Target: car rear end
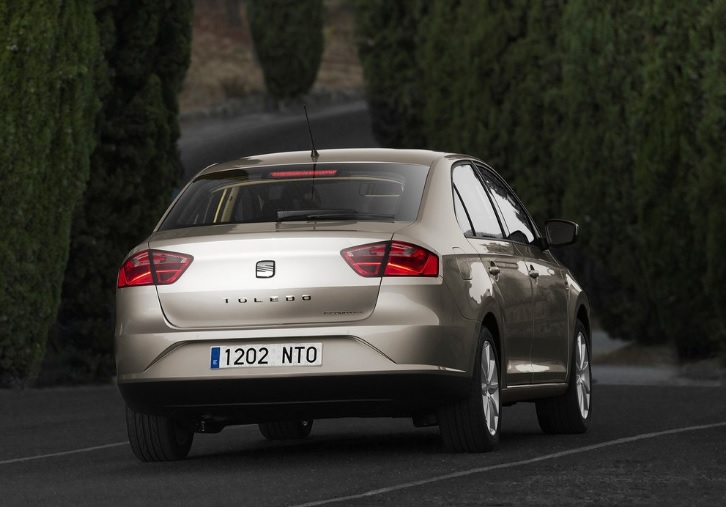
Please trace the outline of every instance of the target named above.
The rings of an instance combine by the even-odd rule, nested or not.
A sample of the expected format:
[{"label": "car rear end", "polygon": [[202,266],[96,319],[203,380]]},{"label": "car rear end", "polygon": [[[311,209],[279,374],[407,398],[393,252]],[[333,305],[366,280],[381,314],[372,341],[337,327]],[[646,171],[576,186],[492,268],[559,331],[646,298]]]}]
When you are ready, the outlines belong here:
[{"label": "car rear end", "polygon": [[442,255],[424,238],[409,234],[424,202],[427,179],[440,156],[426,152],[415,155],[399,154],[392,160],[381,150],[360,162],[360,152],[322,152],[317,162],[304,153],[242,160],[202,172],[180,195],[149,239],[131,252],[118,273],[116,351],[119,389],[133,411],[221,424],[360,415],[417,415],[466,392],[469,384],[472,323],[461,318],[443,282]]}]

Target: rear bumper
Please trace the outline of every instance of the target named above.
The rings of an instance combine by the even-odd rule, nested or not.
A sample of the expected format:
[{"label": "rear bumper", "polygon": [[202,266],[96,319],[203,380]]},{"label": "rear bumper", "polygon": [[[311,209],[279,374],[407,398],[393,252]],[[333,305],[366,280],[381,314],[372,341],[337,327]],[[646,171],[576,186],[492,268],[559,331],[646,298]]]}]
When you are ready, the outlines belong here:
[{"label": "rear bumper", "polygon": [[467,395],[471,379],[461,374],[422,372],[408,372],[393,374],[342,375],[328,375],[300,377],[246,378],[192,380],[119,382],[118,386],[125,401],[135,411],[173,417],[202,419],[228,424],[253,423],[282,420],[316,419],[336,417],[409,416],[429,412],[442,404]]}]

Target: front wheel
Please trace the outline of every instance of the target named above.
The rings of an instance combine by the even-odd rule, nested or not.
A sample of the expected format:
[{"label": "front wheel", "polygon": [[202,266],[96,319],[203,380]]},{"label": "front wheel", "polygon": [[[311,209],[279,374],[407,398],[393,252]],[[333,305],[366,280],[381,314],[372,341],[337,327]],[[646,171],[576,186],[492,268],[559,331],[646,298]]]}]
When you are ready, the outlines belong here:
[{"label": "front wheel", "polygon": [[498,446],[500,434],[501,418],[500,377],[500,361],[493,337],[488,329],[483,328],[480,334],[476,357],[475,370],[469,395],[465,398],[440,409],[438,415],[440,431],[445,448],[452,452],[484,452],[493,450]]},{"label": "front wheel", "polygon": [[181,422],[170,418],[145,414],[136,412],[126,406],[126,422],[129,441],[133,452],[139,460],[146,462],[156,462],[180,460],[187,456],[191,447],[194,435],[193,430],[184,426]]},{"label": "front wheel", "polygon": [[537,416],[540,427],[545,433],[556,434],[571,434],[584,433],[588,428],[591,418],[591,375],[589,346],[587,330],[582,322],[577,320],[571,363],[570,380],[566,393],[559,397],[543,399],[536,402],[536,408]]}]

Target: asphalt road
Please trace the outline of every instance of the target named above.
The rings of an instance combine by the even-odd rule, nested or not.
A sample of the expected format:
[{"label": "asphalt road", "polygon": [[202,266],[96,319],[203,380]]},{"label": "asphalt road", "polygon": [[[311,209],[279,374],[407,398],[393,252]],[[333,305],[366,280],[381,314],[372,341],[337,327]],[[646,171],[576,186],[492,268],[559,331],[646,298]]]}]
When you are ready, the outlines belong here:
[{"label": "asphalt road", "polygon": [[586,435],[552,436],[540,433],[531,403],[504,408],[502,446],[494,453],[474,455],[446,454],[442,449],[436,428],[415,429],[408,419],[349,419],[317,421],[308,440],[288,442],[266,442],[254,426],[231,427],[216,435],[197,435],[187,461],[152,465],[136,461],[126,441],[122,401],[114,386],[0,392],[0,505],[381,505],[656,505],[726,505],[726,388],[719,386],[648,386],[606,385],[595,383],[593,423]]}]

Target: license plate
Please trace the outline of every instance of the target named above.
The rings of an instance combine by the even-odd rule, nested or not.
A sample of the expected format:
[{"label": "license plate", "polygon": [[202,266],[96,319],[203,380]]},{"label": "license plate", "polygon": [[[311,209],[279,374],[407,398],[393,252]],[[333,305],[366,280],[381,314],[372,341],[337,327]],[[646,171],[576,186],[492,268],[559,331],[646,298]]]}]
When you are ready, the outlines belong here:
[{"label": "license plate", "polygon": [[217,346],[211,347],[211,369],[257,367],[322,366],[322,343],[300,343],[298,344],[268,344],[262,345],[258,344],[244,345],[230,347],[224,346]]}]

